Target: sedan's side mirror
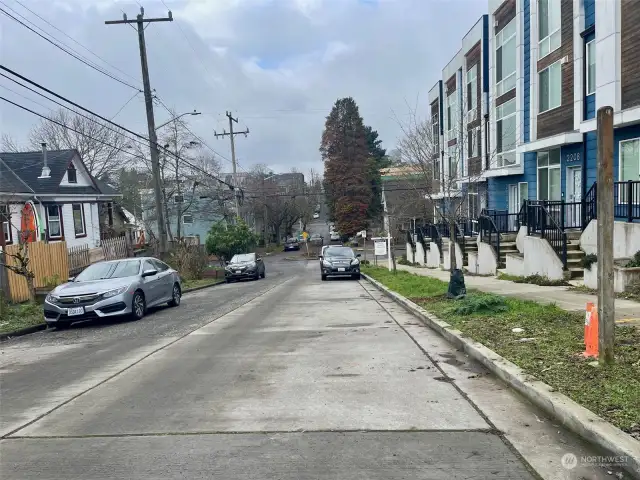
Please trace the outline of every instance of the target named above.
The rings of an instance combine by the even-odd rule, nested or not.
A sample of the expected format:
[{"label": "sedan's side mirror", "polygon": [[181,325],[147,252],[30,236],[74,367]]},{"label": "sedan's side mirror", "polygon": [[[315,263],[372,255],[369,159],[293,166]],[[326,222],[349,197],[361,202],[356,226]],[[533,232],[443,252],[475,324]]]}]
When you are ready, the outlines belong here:
[{"label": "sedan's side mirror", "polygon": [[225,265],[229,265],[229,261],[225,261]]},{"label": "sedan's side mirror", "polygon": [[147,270],[142,273],[142,277],[149,277],[157,275],[158,271],[153,269],[149,269],[151,270]]},{"label": "sedan's side mirror", "polygon": [[356,253],[356,257],[361,257],[362,255],[358,253],[357,255]]}]

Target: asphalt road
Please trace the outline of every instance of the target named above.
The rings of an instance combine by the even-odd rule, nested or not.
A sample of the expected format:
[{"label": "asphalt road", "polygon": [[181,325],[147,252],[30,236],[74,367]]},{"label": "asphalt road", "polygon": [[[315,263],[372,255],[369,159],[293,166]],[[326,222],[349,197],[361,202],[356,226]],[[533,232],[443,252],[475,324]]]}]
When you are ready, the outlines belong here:
[{"label": "asphalt road", "polygon": [[385,479],[454,479],[611,478],[607,473],[581,466],[569,472],[559,465],[563,453],[594,454],[453,348],[362,280],[320,281],[317,261],[294,261],[295,254],[266,257],[267,279],[214,287],[185,295],[181,307],[160,309],[138,322],[78,325],[67,331],[45,331],[0,344],[1,392],[1,478],[22,479]]}]

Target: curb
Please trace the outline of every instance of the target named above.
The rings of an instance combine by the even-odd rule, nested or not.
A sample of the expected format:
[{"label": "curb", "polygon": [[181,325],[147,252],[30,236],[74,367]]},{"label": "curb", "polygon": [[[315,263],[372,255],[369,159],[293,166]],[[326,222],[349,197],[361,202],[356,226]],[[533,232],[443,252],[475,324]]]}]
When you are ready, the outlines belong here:
[{"label": "curb", "polygon": [[45,323],[40,324],[18,330],[11,332],[0,334],[0,342],[8,340],[12,338],[18,337],[36,332],[47,328],[47,324]]},{"label": "curb", "polygon": [[361,275],[377,288],[418,318],[427,326],[438,333],[455,346],[483,365],[510,387],[514,389],[574,433],[612,455],[619,457],[626,457],[628,464],[623,468],[640,477],[640,443],[624,432],[562,394],[557,392],[550,386],[526,374],[517,366],[480,343],[465,337],[463,333],[399,294],[391,290],[366,274]]},{"label": "curb", "polygon": [[[38,331],[47,329],[47,323],[43,323],[29,327],[11,332],[5,333],[0,334],[0,342],[2,342],[14,338],[37,332]],[[206,285],[183,290],[182,294],[189,293],[226,283],[223,281]]]}]

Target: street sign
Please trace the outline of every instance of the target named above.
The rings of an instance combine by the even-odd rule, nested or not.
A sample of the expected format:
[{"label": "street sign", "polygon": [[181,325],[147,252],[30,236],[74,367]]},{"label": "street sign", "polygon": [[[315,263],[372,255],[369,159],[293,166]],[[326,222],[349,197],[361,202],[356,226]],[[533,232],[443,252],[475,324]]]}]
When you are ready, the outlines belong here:
[{"label": "street sign", "polygon": [[387,243],[386,239],[374,239],[374,255],[378,256],[382,256],[387,255]]},{"label": "street sign", "polygon": [[302,234],[303,239],[306,241],[309,235],[308,234],[305,230]]}]

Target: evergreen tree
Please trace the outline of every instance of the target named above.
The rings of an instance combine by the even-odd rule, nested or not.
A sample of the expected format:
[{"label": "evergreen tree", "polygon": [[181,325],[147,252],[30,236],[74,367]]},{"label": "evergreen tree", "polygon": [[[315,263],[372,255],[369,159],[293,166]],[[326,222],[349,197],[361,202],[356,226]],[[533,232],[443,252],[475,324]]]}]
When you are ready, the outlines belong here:
[{"label": "evergreen tree", "polygon": [[386,153],[386,149],[381,147],[382,142],[379,138],[378,132],[369,126],[365,126],[365,132],[370,159],[369,173],[372,192],[372,199],[367,212],[367,215],[370,220],[378,219],[382,213],[382,188],[380,170],[391,166],[391,162]]},{"label": "evergreen tree", "polygon": [[373,197],[371,178],[372,164],[367,138],[367,132],[355,101],[350,97],[337,100],[326,120],[320,148],[325,167],[324,181],[325,191],[331,219],[335,221],[338,231],[345,235],[352,235],[368,227],[368,213]]}]

